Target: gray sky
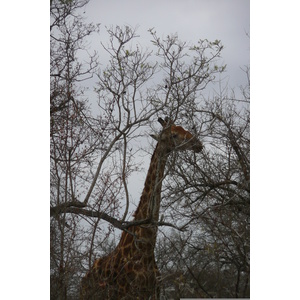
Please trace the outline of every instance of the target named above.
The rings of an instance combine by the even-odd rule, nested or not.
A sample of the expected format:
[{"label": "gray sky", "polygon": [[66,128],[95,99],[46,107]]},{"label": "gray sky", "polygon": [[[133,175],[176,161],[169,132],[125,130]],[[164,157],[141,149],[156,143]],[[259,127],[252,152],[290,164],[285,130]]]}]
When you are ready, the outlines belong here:
[{"label": "gray sky", "polygon": [[129,0],[125,1],[119,0],[108,1],[104,0],[91,0],[85,9],[85,13],[89,21],[101,24],[100,40],[105,36],[105,26],[116,25],[122,26],[127,25],[134,27],[139,26],[137,33],[141,36],[137,41],[146,47],[151,45],[150,41],[151,37],[147,30],[154,27],[158,36],[166,36],[169,34],[178,33],[180,40],[195,43],[200,39],[206,39],[213,41],[217,39],[221,41],[224,46],[221,63],[227,64],[227,70],[226,75],[229,76],[229,85],[232,87],[237,87],[244,83],[246,78],[240,68],[249,64],[250,48],[250,40],[247,36],[250,32],[250,0],[244,0],[154,0],[150,1],[136,0]]},{"label": "gray sky", "polygon": [[[112,25],[138,27],[137,33],[140,37],[136,41],[145,49],[152,46],[150,40],[152,39],[148,29],[155,27],[158,36],[165,37],[170,34],[177,33],[180,40],[193,44],[197,43],[198,39],[207,39],[211,41],[220,40],[224,46],[219,64],[227,64],[227,70],[224,75],[229,81],[229,87],[238,88],[246,83],[246,76],[240,68],[249,65],[250,47],[250,40],[247,34],[250,34],[250,5],[249,0],[156,0],[149,1],[137,0],[126,0],[128,1],[116,0],[109,1],[103,0],[90,0],[89,4],[85,7],[85,14],[88,22],[101,23],[100,30],[100,36],[94,36],[90,46],[99,52],[100,61],[103,68],[106,66],[105,58],[106,54],[99,43],[108,44],[108,36],[106,32],[105,26],[109,27]],[[139,173],[134,173],[129,179],[128,185],[131,198],[136,204],[139,200],[140,194],[142,190],[151,155],[145,155],[141,162],[144,168],[143,174]],[[150,142],[145,140],[142,144]],[[91,96],[94,96],[91,89]]]}]

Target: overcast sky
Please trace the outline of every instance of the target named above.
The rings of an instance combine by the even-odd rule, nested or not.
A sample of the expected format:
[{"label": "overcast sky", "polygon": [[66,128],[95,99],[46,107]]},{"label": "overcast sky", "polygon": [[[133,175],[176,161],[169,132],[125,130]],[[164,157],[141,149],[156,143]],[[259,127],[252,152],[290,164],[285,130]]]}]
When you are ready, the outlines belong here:
[{"label": "overcast sky", "polygon": [[[229,87],[238,88],[246,83],[246,76],[240,68],[250,64],[250,40],[248,36],[250,33],[250,7],[249,0],[154,0],[150,1],[134,0],[126,0],[128,1],[116,0],[109,1],[103,0],[91,0],[84,9],[88,22],[100,23],[100,36],[94,36],[91,46],[99,52],[102,66],[104,68],[106,63],[104,58],[106,54],[99,42],[107,44],[108,40],[105,27],[116,26],[125,26],[138,27],[137,33],[140,37],[136,41],[145,48],[153,46],[150,41],[152,39],[148,29],[155,27],[158,36],[166,37],[169,34],[177,33],[180,40],[187,42],[190,44],[196,44],[199,39],[207,39],[211,41],[220,40],[224,46],[220,63],[227,65],[225,77],[229,80]],[[129,191],[134,202],[138,202],[143,186],[151,155],[147,155],[142,160],[144,167],[143,175],[134,173],[129,179]],[[91,97],[95,96],[91,90]]]},{"label": "overcast sky", "polygon": [[250,48],[250,40],[247,36],[250,32],[250,0],[244,0],[154,0],[150,1],[136,0],[114,0],[110,1],[102,0],[91,0],[85,9],[85,14],[88,18],[88,20],[97,23],[101,23],[101,30],[100,39],[102,40],[105,36],[105,26],[116,25],[122,26],[127,25],[134,27],[138,26],[139,42],[146,46],[150,46],[150,35],[147,30],[154,27],[158,36],[165,36],[174,33],[178,33],[180,40],[195,43],[200,39],[206,39],[213,41],[217,39],[221,41],[224,46],[221,63],[227,64],[227,74],[230,80],[229,83],[231,87],[237,87],[244,83],[246,79],[240,68],[249,64]]}]

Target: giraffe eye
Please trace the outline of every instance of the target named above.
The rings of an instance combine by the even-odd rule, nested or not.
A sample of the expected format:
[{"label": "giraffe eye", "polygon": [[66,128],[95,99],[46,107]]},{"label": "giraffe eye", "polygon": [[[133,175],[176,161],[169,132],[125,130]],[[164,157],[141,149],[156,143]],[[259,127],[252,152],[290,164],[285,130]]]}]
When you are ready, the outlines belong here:
[{"label": "giraffe eye", "polygon": [[174,133],[172,134],[172,138],[177,138],[178,136],[178,134]]}]

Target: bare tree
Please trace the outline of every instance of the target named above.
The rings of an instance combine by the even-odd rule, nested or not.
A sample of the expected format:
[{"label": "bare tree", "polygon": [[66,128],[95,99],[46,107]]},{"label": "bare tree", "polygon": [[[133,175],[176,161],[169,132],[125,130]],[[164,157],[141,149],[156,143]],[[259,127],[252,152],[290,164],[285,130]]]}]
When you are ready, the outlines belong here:
[{"label": "bare tree", "polygon": [[79,218],[75,215],[71,215],[66,212],[69,207],[82,207],[80,200],[84,191],[85,182],[91,177],[86,171],[93,162],[95,158],[93,154],[99,145],[99,141],[95,137],[95,133],[92,129],[95,125],[90,113],[87,100],[83,96],[86,89],[79,83],[92,76],[97,67],[96,54],[88,55],[85,64],[79,58],[79,53],[86,50],[86,40],[92,33],[97,31],[97,26],[90,24],[85,24],[81,16],[76,14],[77,9],[83,7],[88,1],[77,0],[73,1],[58,1],[52,0],[50,7],[51,18],[50,31],[51,42],[50,83],[50,135],[51,149],[50,153],[51,169],[51,205],[50,212],[52,217],[50,226],[51,246],[50,250],[51,260],[51,299],[66,299],[75,294],[81,270],[80,265],[81,261],[80,244],[81,233],[79,229]]},{"label": "bare tree", "polygon": [[[166,179],[164,195],[165,200],[162,209],[167,222],[174,222],[180,219],[180,226],[187,229],[187,233],[175,235],[167,239],[165,233],[161,239],[170,240],[168,247],[172,254],[168,252],[162,262],[174,255],[171,261],[174,274],[178,274],[179,270],[183,280],[189,283],[190,291],[181,296],[192,297],[194,292],[200,293],[202,297],[249,297],[250,251],[250,144],[249,83],[241,92],[242,98],[238,100],[233,92],[230,96],[224,89],[211,100],[207,99],[198,104],[194,111],[194,120],[200,124],[201,139],[205,146],[201,160],[197,160],[192,156],[181,156],[181,163],[174,165],[171,160],[169,168],[173,175]],[[176,288],[176,280],[173,285],[169,282],[166,283],[173,292]],[[249,68],[245,69],[246,74],[249,79]],[[172,274],[167,268],[165,274]]]}]

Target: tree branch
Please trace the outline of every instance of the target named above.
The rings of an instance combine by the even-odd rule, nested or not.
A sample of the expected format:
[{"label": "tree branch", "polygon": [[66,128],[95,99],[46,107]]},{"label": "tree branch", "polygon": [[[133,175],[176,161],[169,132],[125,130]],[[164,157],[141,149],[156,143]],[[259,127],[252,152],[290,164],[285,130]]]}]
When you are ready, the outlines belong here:
[{"label": "tree branch", "polygon": [[168,226],[176,229],[180,231],[184,231],[186,229],[185,226],[179,227],[173,224],[166,222],[161,221],[155,222],[149,218],[141,220],[133,221],[119,221],[118,219],[114,218],[103,212],[96,211],[85,209],[86,205],[84,203],[77,201],[73,201],[75,202],[71,202],[53,207],[50,208],[50,216],[53,217],[56,215],[63,213],[71,213],[79,215],[82,215],[94,218],[102,219],[108,222],[118,229],[128,232],[127,229],[134,226],[139,226],[146,225],[150,224],[154,226]]}]

